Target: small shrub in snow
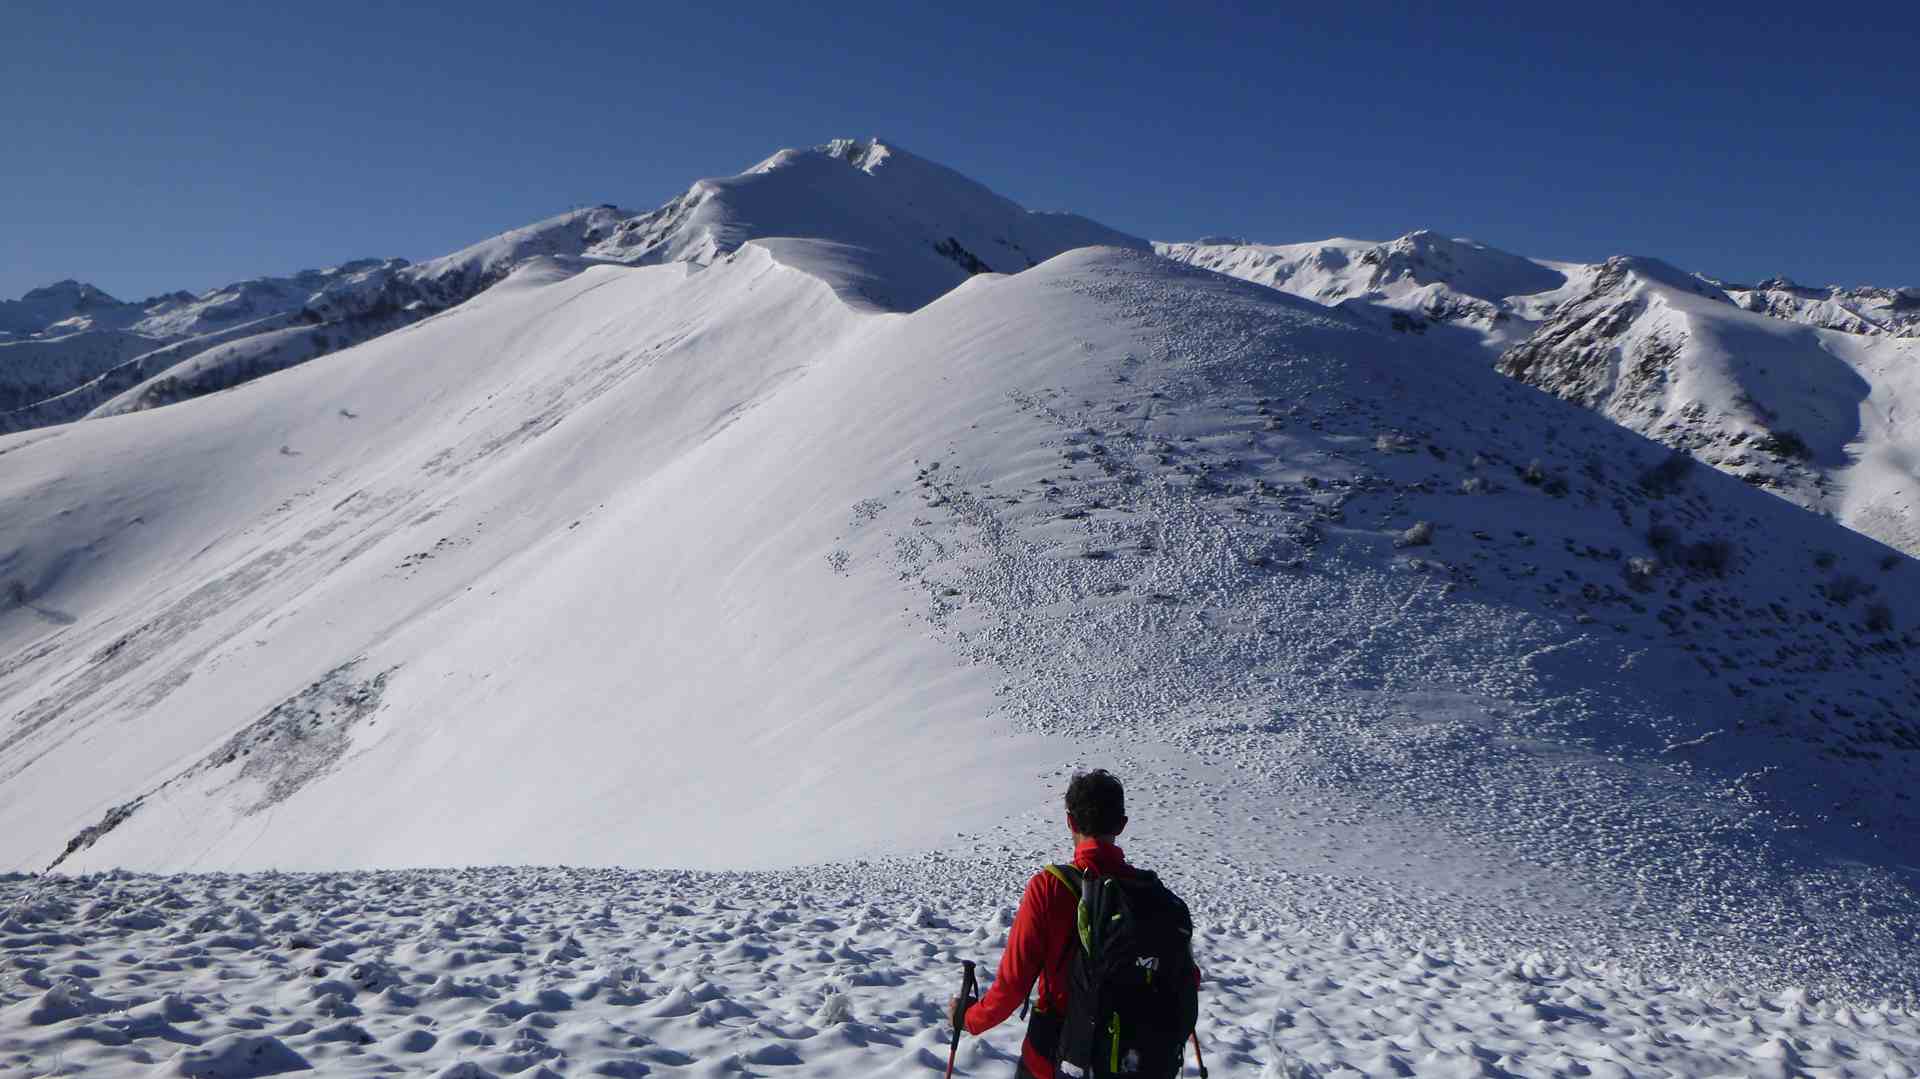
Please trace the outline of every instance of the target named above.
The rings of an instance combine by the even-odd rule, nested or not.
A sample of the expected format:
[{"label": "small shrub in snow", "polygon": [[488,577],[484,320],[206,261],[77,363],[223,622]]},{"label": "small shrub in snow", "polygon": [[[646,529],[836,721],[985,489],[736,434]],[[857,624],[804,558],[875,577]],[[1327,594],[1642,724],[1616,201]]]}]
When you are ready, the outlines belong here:
[{"label": "small shrub in snow", "polygon": [[1874,587],[1853,574],[1843,574],[1836,577],[1825,585],[1823,590],[1828,599],[1835,603],[1845,605],[1874,591]]},{"label": "small shrub in snow", "polygon": [[1396,547],[1408,547],[1425,546],[1431,543],[1434,532],[1434,527],[1430,521],[1421,520],[1417,522],[1396,537],[1395,542]]},{"label": "small shrub in snow", "polygon": [[1868,605],[1865,612],[1865,627],[1871,632],[1884,634],[1891,633],[1894,627],[1891,609],[1888,604],[1882,602]]},{"label": "small shrub in snow", "polygon": [[1676,561],[1693,571],[1722,576],[1731,565],[1734,553],[1733,545],[1724,538],[1715,537],[1680,547],[1676,553]]},{"label": "small shrub in snow", "polygon": [[1623,574],[1630,587],[1643,592],[1651,590],[1661,565],[1657,559],[1649,557],[1634,557],[1628,559],[1623,567]]},{"label": "small shrub in snow", "polygon": [[1642,488],[1657,496],[1663,496],[1680,488],[1684,483],[1693,465],[1693,459],[1683,452],[1675,450],[1657,464],[1643,472],[1638,479]]},{"label": "small shrub in snow", "polygon": [[1535,458],[1523,469],[1518,470],[1521,480],[1531,486],[1539,487],[1547,493],[1555,497],[1560,497],[1568,493],[1569,486],[1565,478],[1549,471],[1541,460]]}]

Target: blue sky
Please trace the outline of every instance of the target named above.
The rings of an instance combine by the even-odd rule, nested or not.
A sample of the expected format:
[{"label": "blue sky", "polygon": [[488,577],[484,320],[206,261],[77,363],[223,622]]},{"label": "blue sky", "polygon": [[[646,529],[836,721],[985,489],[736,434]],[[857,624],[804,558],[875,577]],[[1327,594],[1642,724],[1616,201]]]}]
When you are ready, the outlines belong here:
[{"label": "blue sky", "polygon": [[1279,243],[1338,235],[1385,239],[1422,226],[1542,257],[1594,260],[1615,253],[1649,254],[1717,276],[1920,285],[1920,15],[1907,3],[1845,7],[1741,5],[1707,16],[1691,5],[1507,5],[1440,16],[1427,6],[1315,5],[1312,14],[1203,5],[967,5],[962,9],[636,4],[298,5],[7,2],[0,14],[0,297],[71,275],[128,298],[370,256],[428,257],[575,205],[605,201],[651,209],[701,176],[731,174],[779,148],[877,132],[1037,209],[1071,209],[1156,240],[1226,232]]}]

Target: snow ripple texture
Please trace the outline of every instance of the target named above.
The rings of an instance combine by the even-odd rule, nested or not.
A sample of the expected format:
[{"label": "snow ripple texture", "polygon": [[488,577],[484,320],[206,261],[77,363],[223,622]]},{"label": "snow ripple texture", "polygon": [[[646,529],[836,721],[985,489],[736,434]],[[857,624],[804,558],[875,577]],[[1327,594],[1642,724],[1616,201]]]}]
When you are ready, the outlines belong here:
[{"label": "snow ripple texture", "polygon": [[[940,1073],[948,1034],[941,1013],[962,957],[991,962],[1006,938],[1005,867],[936,861],[843,864],[799,872],[707,874],[550,869],[173,876],[110,875],[1,881],[0,1070],[23,1076],[261,1076],[274,1074],[900,1076]],[[1855,1007],[1794,990],[1773,994],[1650,980],[1605,965],[1482,952],[1450,943],[1303,930],[1251,917],[1210,918],[1195,942],[1205,976],[1199,1034],[1217,1076],[1299,1074],[1386,1076],[1911,1077],[1920,1054],[1920,1017],[1890,1005]],[[1018,1048],[1018,1023],[962,1043],[959,1075],[1007,1075]]]}]

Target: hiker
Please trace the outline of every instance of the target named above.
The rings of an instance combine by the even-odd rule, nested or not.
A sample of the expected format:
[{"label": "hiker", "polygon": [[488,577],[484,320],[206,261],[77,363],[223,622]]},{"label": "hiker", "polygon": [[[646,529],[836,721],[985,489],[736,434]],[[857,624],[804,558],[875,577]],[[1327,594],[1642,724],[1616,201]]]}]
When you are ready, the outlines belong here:
[{"label": "hiker", "polygon": [[1129,865],[1114,840],[1127,825],[1122,784],[1111,773],[1101,769],[1074,775],[1065,793],[1066,821],[1075,842],[1071,866],[1048,865],[1028,881],[993,984],[977,1002],[952,997],[948,1015],[956,1030],[979,1036],[1004,1021],[1031,996],[1031,1016],[1014,1079],[1137,1074],[1146,1079],[1177,1076],[1196,1016],[1199,973],[1191,957],[1191,922],[1185,905],[1150,874]]}]

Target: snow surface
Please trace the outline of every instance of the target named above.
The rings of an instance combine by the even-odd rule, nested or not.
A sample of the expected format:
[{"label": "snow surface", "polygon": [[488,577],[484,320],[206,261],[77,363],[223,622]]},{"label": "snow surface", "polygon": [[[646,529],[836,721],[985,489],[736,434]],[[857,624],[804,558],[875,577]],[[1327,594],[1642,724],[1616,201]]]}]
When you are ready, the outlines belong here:
[{"label": "snow surface", "polygon": [[[722,1075],[815,1077],[940,1075],[949,1044],[941,1011],[964,957],[990,966],[1004,942],[1019,865],[1003,859],[988,863],[886,861],[760,874],[498,869],[325,875],[103,876],[0,883],[5,964],[0,970],[0,1068],[31,1076],[257,1076],[309,1069],[322,1075]],[[1920,1016],[1889,1006],[1856,1007],[1799,993],[1749,994],[1642,978],[1612,966],[1483,953],[1455,943],[1328,930],[1242,911],[1233,893],[1195,895],[1202,916],[1194,951],[1205,974],[1197,1032],[1214,1076],[1283,1076],[1282,1062],[1327,1076],[1911,1077],[1920,1054]],[[1013,1021],[960,1047],[956,1075],[1010,1075],[1022,1025]]]}]

